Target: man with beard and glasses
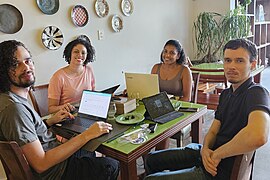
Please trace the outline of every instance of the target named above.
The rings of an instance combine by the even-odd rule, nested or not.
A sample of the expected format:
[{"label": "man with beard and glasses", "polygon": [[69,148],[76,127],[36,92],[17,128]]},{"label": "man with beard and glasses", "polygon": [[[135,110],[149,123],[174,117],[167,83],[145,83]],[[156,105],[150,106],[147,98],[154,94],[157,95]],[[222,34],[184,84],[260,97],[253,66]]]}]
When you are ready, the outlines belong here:
[{"label": "man with beard and glasses", "polygon": [[[16,141],[21,148],[25,156],[31,167],[35,179],[89,179],[112,180],[117,179],[119,171],[119,162],[111,158],[105,157],[98,158],[90,157],[77,158],[73,154],[77,151],[90,140],[95,138],[105,133],[109,133],[112,128],[111,124],[103,122],[97,122],[91,126],[84,132],[63,144],[59,143],[52,132],[48,130],[45,124],[34,110],[27,100],[28,91],[35,82],[34,66],[30,52],[27,49],[22,43],[14,40],[11,40],[0,43],[0,101],[0,141]],[[61,110],[50,118],[46,120],[46,124],[49,126],[61,121],[67,117],[74,118],[69,112]]]},{"label": "man with beard and glasses", "polygon": [[227,79],[231,84],[230,88],[226,89],[221,93],[217,110],[215,113],[215,118],[205,137],[203,145],[197,144],[190,144],[185,147],[159,151],[150,153],[146,159],[146,168],[148,176],[145,179],[147,180],[156,179],[176,179],[205,180],[209,179],[226,180],[230,179],[232,169],[235,158],[235,156],[255,150],[265,144],[268,141],[270,113],[269,106],[269,92],[259,84],[255,84],[251,76],[251,72],[256,66],[257,51],[255,45],[248,40],[242,39],[235,39],[228,42],[223,49],[224,59],[224,72]]}]

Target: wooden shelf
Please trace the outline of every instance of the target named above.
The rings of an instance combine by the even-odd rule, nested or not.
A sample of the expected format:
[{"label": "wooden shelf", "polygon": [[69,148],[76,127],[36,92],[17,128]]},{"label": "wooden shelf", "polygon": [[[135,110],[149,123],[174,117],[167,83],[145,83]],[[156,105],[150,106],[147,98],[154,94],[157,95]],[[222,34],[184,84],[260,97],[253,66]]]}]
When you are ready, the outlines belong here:
[{"label": "wooden shelf", "polygon": [[270,43],[266,43],[264,44],[263,44],[259,46],[257,46],[257,49],[263,48],[269,46],[270,46]]},{"label": "wooden shelf", "polygon": [[[246,38],[255,43],[258,51],[258,57],[261,61],[262,65],[267,66],[268,66],[270,62],[269,63],[268,58],[270,61],[270,13],[268,13],[270,10],[270,0],[252,0],[250,4],[246,7],[246,11],[245,16],[250,19],[250,35],[246,37]],[[264,10],[265,15],[264,16],[265,21],[260,22],[258,21],[259,17],[258,8],[259,5],[262,5]],[[235,7],[240,4],[243,4],[244,0],[235,0]]]},{"label": "wooden shelf", "polygon": [[264,21],[262,22],[255,22],[255,25],[261,25],[266,24],[270,24],[270,21]]}]

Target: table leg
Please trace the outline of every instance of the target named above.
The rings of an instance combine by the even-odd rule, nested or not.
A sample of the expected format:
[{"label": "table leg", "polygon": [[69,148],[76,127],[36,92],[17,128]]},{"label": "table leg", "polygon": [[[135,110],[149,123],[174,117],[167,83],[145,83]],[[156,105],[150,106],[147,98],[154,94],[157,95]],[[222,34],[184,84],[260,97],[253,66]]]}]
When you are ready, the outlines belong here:
[{"label": "table leg", "polygon": [[137,172],[136,161],[133,161],[128,163],[126,162],[120,162],[120,170],[121,180],[137,180]]},{"label": "table leg", "polygon": [[192,142],[197,143],[203,144],[201,143],[203,143],[202,140],[203,142],[202,137],[202,121],[203,117],[200,117],[198,120],[194,121],[191,125],[191,130]]}]

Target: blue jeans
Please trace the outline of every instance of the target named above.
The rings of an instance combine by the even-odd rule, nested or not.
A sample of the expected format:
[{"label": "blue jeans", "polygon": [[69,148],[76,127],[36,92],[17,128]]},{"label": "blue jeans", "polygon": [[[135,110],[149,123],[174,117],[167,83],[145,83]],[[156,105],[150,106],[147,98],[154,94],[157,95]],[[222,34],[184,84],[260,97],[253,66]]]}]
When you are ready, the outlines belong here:
[{"label": "blue jeans", "polygon": [[150,152],[146,158],[145,165],[146,172],[148,176],[146,176],[145,180],[165,180],[163,179],[170,180],[208,180],[212,179],[211,175],[206,172],[203,166],[201,158],[200,152],[202,145],[198,144],[189,144],[188,146],[181,148],[176,148],[158,151]]}]

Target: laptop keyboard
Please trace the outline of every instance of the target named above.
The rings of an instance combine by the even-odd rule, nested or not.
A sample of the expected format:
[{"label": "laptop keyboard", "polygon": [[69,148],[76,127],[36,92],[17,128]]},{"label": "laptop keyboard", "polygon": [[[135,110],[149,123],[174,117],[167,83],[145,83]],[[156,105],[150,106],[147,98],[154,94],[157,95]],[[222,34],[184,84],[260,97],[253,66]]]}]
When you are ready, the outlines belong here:
[{"label": "laptop keyboard", "polygon": [[176,111],[171,112],[169,113],[154,119],[155,122],[162,123],[162,124],[168,122],[177,118],[183,115],[183,113]]},{"label": "laptop keyboard", "polygon": [[[92,125],[93,123],[94,122],[86,119],[82,119],[81,121],[80,119],[80,125],[84,127],[88,127]],[[79,118],[78,117],[78,119],[79,119]]]}]

